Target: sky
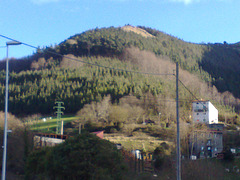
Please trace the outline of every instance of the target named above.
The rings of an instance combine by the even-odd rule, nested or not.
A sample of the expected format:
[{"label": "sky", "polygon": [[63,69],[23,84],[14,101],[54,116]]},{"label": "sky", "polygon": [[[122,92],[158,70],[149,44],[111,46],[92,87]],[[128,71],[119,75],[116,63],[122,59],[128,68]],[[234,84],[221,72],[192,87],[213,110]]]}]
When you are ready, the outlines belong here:
[{"label": "sky", "polygon": [[[129,24],[135,26],[139,25],[153,28],[179,38],[185,41],[195,43],[223,43],[224,40],[228,43],[235,43],[240,41],[240,15],[239,10],[240,4],[240,0],[0,0],[0,34],[25,43],[38,47],[42,47],[59,44],[69,37],[97,27],[99,28],[112,26],[119,27]],[[19,58],[31,55],[37,50],[23,45],[9,47],[9,57]],[[10,40],[0,37],[0,59],[6,58],[6,43]]]}]

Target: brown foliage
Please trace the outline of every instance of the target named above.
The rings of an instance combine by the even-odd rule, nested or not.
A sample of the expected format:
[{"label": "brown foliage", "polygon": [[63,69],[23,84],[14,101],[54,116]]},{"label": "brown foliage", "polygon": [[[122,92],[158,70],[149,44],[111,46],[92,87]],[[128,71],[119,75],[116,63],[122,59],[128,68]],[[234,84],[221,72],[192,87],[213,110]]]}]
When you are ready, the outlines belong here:
[{"label": "brown foliage", "polygon": [[[27,127],[24,127],[24,124],[18,119],[14,116],[10,114],[8,114],[8,129],[12,130],[12,132],[8,133],[7,158],[7,168],[9,171],[13,171],[15,173],[23,173],[25,161],[24,158],[26,158],[28,151],[28,149],[30,149],[32,142],[32,137],[31,133],[27,131]],[[3,132],[4,124],[4,112],[0,112],[0,126],[1,132]],[[3,144],[3,133],[1,133],[0,136],[0,143]],[[0,153],[2,154],[2,149],[1,147]]]},{"label": "brown foliage", "polygon": [[[194,97],[180,82],[179,85],[179,98],[185,100],[185,102],[181,102],[180,107],[185,107],[185,109],[181,108],[180,112],[182,113],[181,116],[187,122],[191,113],[191,101],[197,98],[199,100],[209,100],[213,102],[222,106],[239,107],[239,99],[234,98],[234,96],[228,92],[219,93],[215,86],[209,84],[200,79],[200,77],[180,68],[179,73],[179,78],[182,83],[196,96]],[[176,67],[174,63],[170,62],[169,58],[165,57],[157,57],[154,53],[146,51],[141,51],[137,48],[131,47],[124,50],[122,58],[124,61],[132,63],[136,65],[144,72],[150,73],[169,74],[173,74]],[[174,100],[173,97],[175,97],[175,93],[173,89],[175,89],[175,82],[176,80],[174,76],[164,75],[159,76],[155,76],[158,78],[164,83],[164,87],[163,91],[156,102],[157,103],[162,99],[170,99]],[[173,103],[167,103],[160,102],[158,106],[158,111],[166,114],[165,118],[171,118],[175,115],[172,111],[174,110]],[[223,111],[218,112],[223,114]]]},{"label": "brown foliage", "polygon": [[84,124],[87,122],[99,122],[100,120],[104,122],[105,121],[107,122],[108,120],[110,104],[110,95],[105,97],[104,97],[102,101],[100,102],[93,102],[90,104],[86,104],[82,109],[77,112],[77,116],[79,116],[80,117],[78,121],[72,124],[74,125],[75,123],[78,127],[79,122],[80,122]]},{"label": "brown foliage", "polygon": [[60,67],[65,68],[77,68],[82,66],[84,64],[82,63],[77,61],[77,59],[80,59],[72,54],[67,54],[69,55],[64,55],[60,64]]}]

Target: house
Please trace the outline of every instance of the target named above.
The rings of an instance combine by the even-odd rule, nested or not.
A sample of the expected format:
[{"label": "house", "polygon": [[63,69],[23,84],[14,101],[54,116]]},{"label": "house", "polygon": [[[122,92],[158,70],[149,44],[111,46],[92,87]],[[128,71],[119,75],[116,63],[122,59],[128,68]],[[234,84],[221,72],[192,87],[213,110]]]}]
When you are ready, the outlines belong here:
[{"label": "house", "polygon": [[[52,147],[62,143],[70,136],[66,135],[61,135],[49,133],[36,133],[33,138],[34,146],[35,149],[41,148],[43,147],[50,146]],[[104,135],[104,131],[99,131],[95,132],[91,132],[94,134],[98,137],[102,139],[103,139]]]},{"label": "house", "polygon": [[219,123],[218,122],[218,111],[213,105],[210,101],[194,101],[192,104],[193,123],[206,124],[206,129],[195,129],[192,133],[189,138],[189,148],[191,156],[189,157],[195,156],[198,158],[215,157],[218,155],[217,154],[222,152],[223,148],[223,131],[224,125]]},{"label": "house", "polygon": [[67,135],[60,135],[49,133],[36,133],[33,138],[34,146],[35,149],[41,148],[47,146],[54,146],[58,144],[60,144],[65,141],[68,137]]},{"label": "house", "polygon": [[192,104],[192,112],[193,122],[196,123],[214,124],[217,124],[218,122],[218,111],[213,105],[210,101],[194,101]]},{"label": "house", "polygon": [[191,156],[193,156],[193,155],[199,158],[214,157],[218,156],[216,155],[222,152],[223,148],[223,129],[224,125],[222,124],[209,124],[205,130],[194,130],[192,134],[190,135],[189,140],[189,147]]}]

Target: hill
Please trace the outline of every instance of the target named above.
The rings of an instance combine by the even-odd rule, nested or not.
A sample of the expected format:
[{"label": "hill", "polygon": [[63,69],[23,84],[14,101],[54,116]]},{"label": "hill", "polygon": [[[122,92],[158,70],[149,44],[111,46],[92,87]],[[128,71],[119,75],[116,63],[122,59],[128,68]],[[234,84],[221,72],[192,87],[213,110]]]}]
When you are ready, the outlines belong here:
[{"label": "hill", "polygon": [[156,56],[167,57],[174,62],[179,61],[180,65],[183,69],[195,74],[205,81],[217,87],[220,92],[228,91],[236,97],[240,98],[240,93],[238,89],[240,86],[239,82],[240,76],[240,61],[239,48],[238,44],[229,45],[225,42],[224,44],[198,44],[188,43],[174,37],[153,29],[141,26],[137,27],[127,26],[120,28],[114,28],[114,27],[90,30],[83,33],[73,36],[56,46],[54,50],[62,54],[72,54],[76,56],[98,56],[117,57],[121,59],[122,54],[124,53],[124,49],[133,46],[138,48],[141,50],[145,50],[153,52]]},{"label": "hill", "polygon": [[[157,116],[159,111],[165,111],[165,118],[174,118],[174,112],[170,113],[173,106],[166,101],[174,101],[175,97],[175,82],[174,77],[155,76],[133,73],[131,71],[141,71],[149,73],[172,73],[175,68],[174,62],[178,61],[181,67],[180,76],[181,80],[198,98],[209,99],[215,103],[218,108],[222,110],[221,114],[222,120],[229,114],[229,120],[238,121],[238,116],[234,113],[239,111],[239,100],[233,97],[231,93],[236,97],[240,97],[239,90],[239,49],[237,44],[233,45],[223,44],[198,44],[188,43],[159,31],[141,26],[137,27],[127,26],[122,28],[114,28],[114,27],[90,30],[83,33],[72,36],[61,43],[53,47],[47,47],[36,52],[33,56],[20,60],[12,60],[10,66],[12,70],[9,90],[10,92],[9,100],[10,102],[9,111],[17,115],[22,115],[38,113],[49,114],[54,112],[53,108],[55,100],[60,99],[64,102],[66,109],[66,113],[74,114],[86,104],[93,102],[100,102],[105,96],[110,95],[112,103],[119,103],[121,98],[132,95],[138,98],[141,102],[141,107],[145,108],[147,116]],[[187,121],[190,108],[190,101],[194,98],[182,87],[180,90],[180,97],[185,100],[181,104],[182,112],[186,112],[184,117]],[[2,97],[0,103],[0,109],[4,109],[4,90],[5,78],[3,70],[0,75],[0,97]],[[5,70],[4,62],[1,62],[0,67]],[[105,65],[112,68],[104,68]]]}]

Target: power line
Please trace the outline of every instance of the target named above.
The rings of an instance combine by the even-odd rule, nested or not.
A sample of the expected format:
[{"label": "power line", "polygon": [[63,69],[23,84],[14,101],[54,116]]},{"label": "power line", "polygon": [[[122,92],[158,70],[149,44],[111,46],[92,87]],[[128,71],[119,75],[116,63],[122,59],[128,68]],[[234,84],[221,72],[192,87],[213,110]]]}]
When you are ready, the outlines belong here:
[{"label": "power line", "polygon": [[200,100],[192,93],[190,89],[188,89],[184,83],[179,79],[179,81],[184,87],[194,98],[195,99],[201,104],[203,105],[204,108],[206,106],[200,101],[202,100]]},{"label": "power line", "polygon": [[[176,76],[173,72],[172,74],[170,73],[163,74],[159,73],[152,73],[137,71],[122,69],[106,66],[98,64],[85,61],[70,57],[63,55],[59,53],[53,52],[48,50],[44,50],[48,53],[62,57],[75,61],[79,62],[93,66],[95,66],[112,70],[128,72],[129,73],[143,74],[148,75],[153,75],[157,76],[164,75],[168,76],[171,75]],[[0,37],[2,37],[9,40],[14,41],[20,42],[20,43],[24,45],[35,49],[39,49],[38,47],[22,42],[18,41],[14,39],[0,34]],[[195,99],[201,103],[199,99],[192,93],[180,79],[177,80],[184,86],[184,87]]]},{"label": "power line", "polygon": [[[100,65],[98,64],[85,61],[74,58],[69,57],[61,54],[59,53],[54,52],[47,50],[46,51],[46,52],[51,54],[66,58],[72,60],[87,64],[93,66],[101,67],[103,68],[119,71],[123,71],[131,73],[143,74],[150,75],[175,75],[173,74],[169,74],[165,73],[167,74],[156,73],[152,73],[137,71],[121,69],[107,66]],[[0,34],[0,36],[6,39],[9,39],[10,40],[19,42],[24,45],[32,48],[39,49],[39,48],[26,43],[21,42],[16,40]]]}]

